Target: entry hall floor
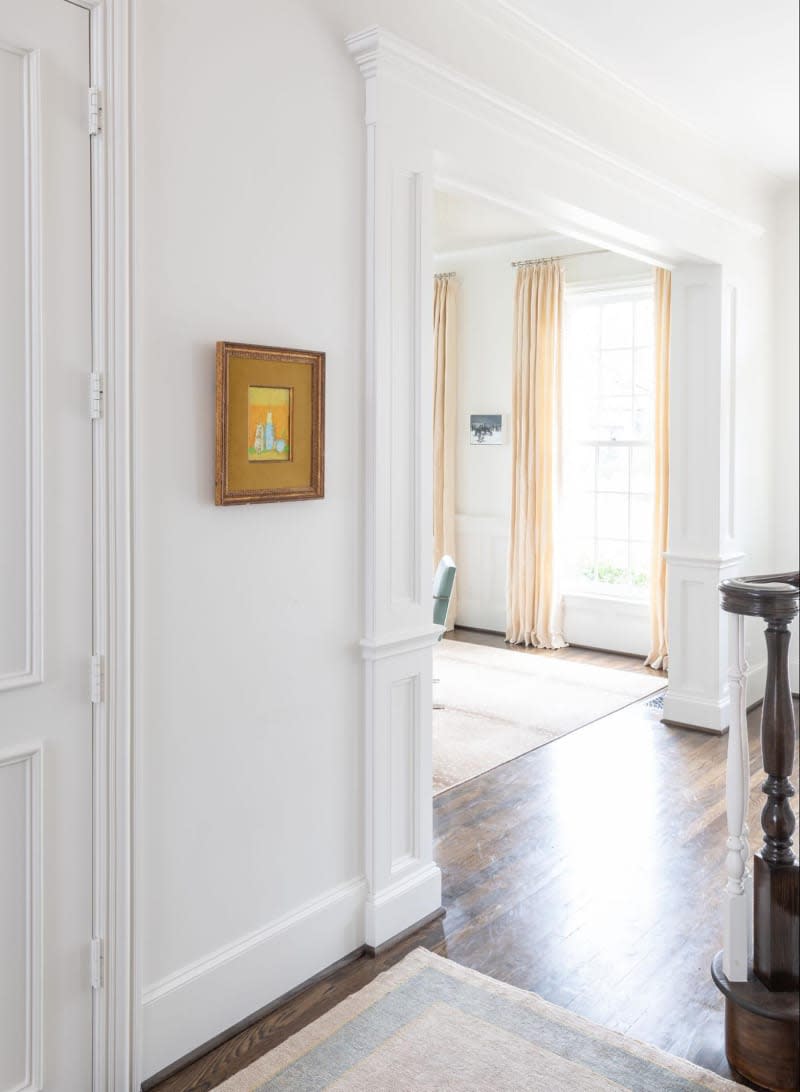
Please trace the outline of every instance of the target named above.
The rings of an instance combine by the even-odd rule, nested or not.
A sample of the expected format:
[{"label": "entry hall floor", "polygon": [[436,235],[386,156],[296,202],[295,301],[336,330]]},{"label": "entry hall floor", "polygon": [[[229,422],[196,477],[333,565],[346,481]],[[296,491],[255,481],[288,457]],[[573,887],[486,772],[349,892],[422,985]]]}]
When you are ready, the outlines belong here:
[{"label": "entry hall floor", "polygon": [[[588,1018],[731,1077],[724,1054],[723,1002],[710,978],[710,961],[722,942],[721,911],[726,831],[724,797],[726,738],[666,727],[645,699],[440,795],[434,802],[435,858],[443,869],[445,915],[375,958],[360,956],[154,1088],[161,1092],[197,1092],[213,1087],[354,992],[419,944],[481,972],[537,993]],[[761,772],[757,708],[749,716],[751,763],[751,844],[760,845]]]}]

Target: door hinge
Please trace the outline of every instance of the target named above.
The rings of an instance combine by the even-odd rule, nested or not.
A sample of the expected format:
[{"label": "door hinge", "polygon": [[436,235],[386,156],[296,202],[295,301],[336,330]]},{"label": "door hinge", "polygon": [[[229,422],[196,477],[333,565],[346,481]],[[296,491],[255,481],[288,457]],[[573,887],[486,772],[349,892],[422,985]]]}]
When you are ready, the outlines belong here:
[{"label": "door hinge", "polygon": [[103,375],[99,372],[94,371],[89,373],[89,401],[90,419],[93,420],[101,419],[103,414]]},{"label": "door hinge", "polygon": [[95,86],[88,87],[88,131],[90,136],[96,135],[102,131],[102,103],[101,92],[99,88]]},{"label": "door hinge", "polygon": [[104,963],[103,940],[100,938],[93,937],[90,942],[90,974],[91,988],[96,990],[102,988],[104,984]]},{"label": "door hinge", "polygon": [[90,681],[90,698],[92,703],[101,703],[104,699],[104,657],[100,654],[94,654],[91,658]]}]

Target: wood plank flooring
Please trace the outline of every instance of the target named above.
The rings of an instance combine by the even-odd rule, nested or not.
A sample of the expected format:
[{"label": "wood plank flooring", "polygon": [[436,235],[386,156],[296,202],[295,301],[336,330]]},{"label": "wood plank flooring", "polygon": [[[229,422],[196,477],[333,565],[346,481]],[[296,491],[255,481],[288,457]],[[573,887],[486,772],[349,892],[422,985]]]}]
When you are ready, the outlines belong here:
[{"label": "wood plank flooring", "polygon": [[[445,915],[376,958],[359,957],[156,1087],[157,1092],[198,1092],[212,1088],[338,1003],[419,945],[502,980],[533,991],[584,1016],[730,1077],[723,1046],[723,1004],[709,976],[710,959],[721,946],[720,898],[724,880],[725,827],[724,788],[726,739],[665,726],[642,701],[440,795],[434,803],[436,858],[443,870]],[[752,786],[751,831],[760,831],[758,710],[750,714]]]}]

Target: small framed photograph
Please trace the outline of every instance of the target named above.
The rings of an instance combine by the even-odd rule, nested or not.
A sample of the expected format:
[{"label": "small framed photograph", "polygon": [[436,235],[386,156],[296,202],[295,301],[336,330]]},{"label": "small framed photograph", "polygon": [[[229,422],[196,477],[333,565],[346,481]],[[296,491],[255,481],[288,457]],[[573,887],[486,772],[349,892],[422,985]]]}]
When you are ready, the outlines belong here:
[{"label": "small framed photograph", "polygon": [[485,446],[499,445],[504,442],[503,431],[503,414],[471,414],[470,419],[470,443]]},{"label": "small framed photograph", "polygon": [[319,498],[324,497],[324,353],[218,341],[216,361],[216,448],[215,503],[221,505]]}]

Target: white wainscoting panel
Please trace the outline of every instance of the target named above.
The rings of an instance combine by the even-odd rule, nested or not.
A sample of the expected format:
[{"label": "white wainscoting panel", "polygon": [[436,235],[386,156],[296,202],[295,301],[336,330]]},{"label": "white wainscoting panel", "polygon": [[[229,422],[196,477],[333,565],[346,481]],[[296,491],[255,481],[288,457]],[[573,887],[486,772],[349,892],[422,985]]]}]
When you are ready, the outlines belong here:
[{"label": "white wainscoting panel", "polygon": [[564,594],[563,633],[569,644],[635,655],[647,656],[650,634],[649,607],[647,603],[588,594]]},{"label": "white wainscoting panel", "polygon": [[392,777],[390,806],[391,868],[393,877],[418,856],[416,812],[420,800],[416,774],[419,728],[418,704],[419,700],[419,677],[410,677],[392,682],[390,693],[391,706],[389,724]]},{"label": "white wainscoting panel", "polygon": [[38,107],[38,54],[0,42],[0,250],[3,259],[0,268],[0,506],[4,527],[0,539],[0,690],[38,682],[41,676],[41,463],[40,302]]},{"label": "white wainscoting panel", "polygon": [[41,1037],[42,986],[41,971],[41,754],[35,751],[0,754],[0,1092],[21,1092],[40,1088],[42,1044]]},{"label": "white wainscoting panel", "polygon": [[507,517],[477,516],[458,514],[456,518],[457,576],[457,624],[476,628],[505,632],[506,624],[506,580],[509,534]]},{"label": "white wainscoting panel", "polygon": [[440,633],[438,628],[425,634],[385,643],[362,642],[365,671],[365,701],[372,730],[366,742],[366,806],[370,820],[367,827],[366,862],[370,882],[365,915],[365,943],[376,948],[441,906],[441,871],[432,861],[432,734],[431,730],[432,678],[431,648]]}]

